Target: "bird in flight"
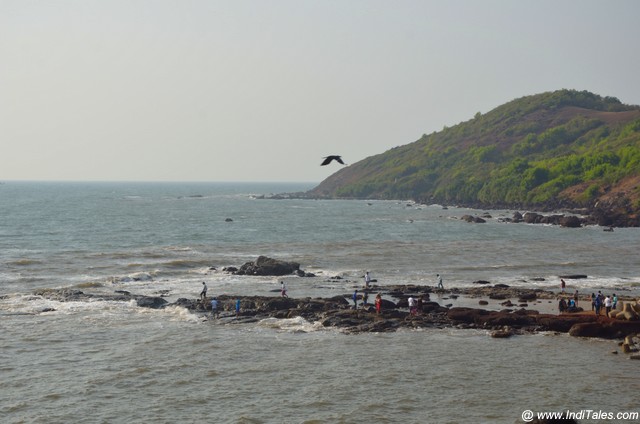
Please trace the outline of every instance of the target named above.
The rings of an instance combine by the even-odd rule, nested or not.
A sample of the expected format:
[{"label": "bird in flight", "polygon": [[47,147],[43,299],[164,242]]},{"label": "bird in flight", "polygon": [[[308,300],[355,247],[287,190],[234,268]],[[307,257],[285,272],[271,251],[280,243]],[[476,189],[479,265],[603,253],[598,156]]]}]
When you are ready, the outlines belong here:
[{"label": "bird in flight", "polygon": [[321,164],[321,166],[323,166],[327,165],[333,161],[334,160],[335,160],[339,163],[345,165],[345,164],[342,159],[341,156],[337,155],[332,155],[324,158],[324,160]]}]

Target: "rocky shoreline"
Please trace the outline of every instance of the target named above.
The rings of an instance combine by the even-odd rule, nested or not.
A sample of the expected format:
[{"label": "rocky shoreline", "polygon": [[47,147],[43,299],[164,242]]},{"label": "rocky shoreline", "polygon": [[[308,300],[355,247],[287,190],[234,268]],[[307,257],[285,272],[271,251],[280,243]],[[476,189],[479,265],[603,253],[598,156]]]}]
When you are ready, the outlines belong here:
[{"label": "rocky shoreline", "polygon": [[[451,206],[456,207],[461,207],[479,210],[514,210],[514,219],[507,219],[508,222],[540,223],[570,227],[578,227],[590,225],[596,225],[608,228],[640,227],[640,214],[627,198],[620,197],[601,201],[591,206],[586,206],[566,201],[551,201],[544,204],[530,205],[498,203],[494,204],[474,203],[465,203]],[[336,197],[324,197],[306,192],[255,196],[256,199],[309,199],[313,200],[322,199],[332,199]],[[463,218],[469,222],[483,223],[482,217],[467,217]],[[428,199],[418,199],[409,200],[416,203],[428,205],[433,203]],[[353,200],[366,200],[368,199],[349,198]],[[529,211],[524,213],[516,212],[519,210]],[[391,199],[379,199],[383,200],[393,200]]]},{"label": "rocky shoreline", "polygon": [[[233,324],[257,322],[267,318],[287,319],[300,317],[310,322],[318,322],[324,327],[339,329],[346,333],[379,332],[392,332],[401,329],[443,328],[482,329],[497,338],[546,331],[568,333],[572,336],[611,339],[620,339],[640,333],[640,320],[623,320],[597,316],[590,311],[558,314],[540,312],[536,305],[546,303],[546,309],[557,303],[557,293],[540,289],[527,289],[496,285],[466,288],[438,289],[427,286],[402,285],[398,286],[373,286],[366,292],[370,300],[364,305],[361,292],[358,299],[358,308],[354,309],[351,293],[327,298],[293,298],[277,296],[218,296],[222,318],[216,322]],[[143,296],[120,291],[110,294],[89,294],[75,289],[45,289],[36,291],[34,295],[57,301],[93,301],[97,300],[129,302],[135,300],[138,306],[159,309],[178,306],[205,317],[210,317],[211,307],[208,300],[181,298],[172,303],[160,296]],[[468,307],[453,307],[448,301],[464,296],[468,300],[479,299],[478,303],[483,304],[488,299],[501,302],[503,309],[496,310]],[[377,314],[373,304],[373,298],[378,292],[384,296],[381,313]],[[420,299],[418,311],[413,315],[408,309],[408,298]],[[235,301],[240,299],[242,309],[236,318]],[[635,299],[621,297],[622,303],[637,304]]]}]

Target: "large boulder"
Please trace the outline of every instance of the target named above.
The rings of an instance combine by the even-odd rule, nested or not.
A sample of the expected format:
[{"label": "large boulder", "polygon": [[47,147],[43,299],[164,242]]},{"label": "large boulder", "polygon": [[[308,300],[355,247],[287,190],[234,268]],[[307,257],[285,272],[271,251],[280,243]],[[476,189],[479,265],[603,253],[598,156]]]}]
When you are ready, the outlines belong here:
[{"label": "large boulder", "polygon": [[470,223],[487,223],[485,222],[487,221],[482,218],[476,216],[468,215],[463,215],[460,219]]},{"label": "large boulder", "polygon": [[140,307],[144,307],[154,309],[163,309],[168,302],[164,298],[158,297],[153,297],[145,296],[136,299],[137,305]]},{"label": "large boulder", "polygon": [[600,321],[596,322],[575,324],[569,331],[570,336],[583,337],[593,337],[611,339],[626,337],[628,335],[640,332],[640,322],[636,321],[629,322],[625,321],[612,321],[608,322],[604,321]]},{"label": "large boulder", "polygon": [[577,228],[582,226],[582,223],[580,219],[576,216],[565,216],[560,219],[560,225],[564,227],[573,228]]},{"label": "large boulder", "polygon": [[281,276],[296,273],[300,270],[300,264],[295,262],[290,262],[273,259],[265,256],[259,256],[255,262],[248,262],[241,266],[234,274],[241,275],[249,275],[272,276]]},{"label": "large boulder", "polygon": [[523,221],[526,223],[531,224],[540,223],[543,217],[544,216],[534,212],[526,212],[523,217]]},{"label": "large boulder", "polygon": [[565,332],[563,333],[569,332],[572,327],[577,324],[582,323],[594,322],[598,318],[594,315],[557,315],[543,314],[536,317],[536,322],[545,330],[552,331]]},{"label": "large boulder", "polygon": [[469,308],[465,307],[455,307],[448,310],[447,315],[448,318],[455,323],[461,323],[472,324],[476,322],[480,317],[484,315],[488,315],[490,312],[486,310],[482,309]]}]

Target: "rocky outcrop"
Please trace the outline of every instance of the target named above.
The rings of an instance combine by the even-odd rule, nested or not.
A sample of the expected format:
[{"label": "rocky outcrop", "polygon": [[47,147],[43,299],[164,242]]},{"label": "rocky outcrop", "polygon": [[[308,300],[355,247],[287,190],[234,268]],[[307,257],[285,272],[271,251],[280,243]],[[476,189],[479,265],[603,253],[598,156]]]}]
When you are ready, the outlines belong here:
[{"label": "rocky outcrop", "polygon": [[559,225],[564,227],[575,228],[580,227],[587,221],[574,215],[570,215],[568,216],[556,214],[550,215],[544,215],[534,212],[527,212],[523,215],[514,215],[513,222],[523,222],[531,224],[544,224]]},{"label": "rocky outcrop", "polygon": [[238,275],[278,276],[288,275],[300,272],[300,264],[296,262],[291,262],[273,259],[265,256],[259,256],[255,262],[248,262],[243,265],[236,271],[234,273]]},{"label": "rocky outcrop", "polygon": [[610,339],[623,338],[629,335],[635,334],[640,332],[640,321],[626,321],[612,320],[602,317],[596,321],[592,322],[575,324],[569,331],[570,335],[578,337],[590,337]]},{"label": "rocky outcrop", "polygon": [[[230,322],[253,322],[266,318],[290,318],[301,317],[310,322],[318,322],[327,327],[339,328],[347,332],[378,332],[395,331],[400,328],[455,327],[489,330],[496,339],[513,335],[541,331],[567,332],[576,337],[620,338],[640,332],[640,321],[626,321],[588,314],[542,314],[535,310],[526,309],[494,311],[476,308],[443,306],[429,299],[428,293],[420,292],[431,288],[411,286],[398,286],[383,291],[377,286],[375,291],[382,291],[385,298],[381,313],[377,314],[372,303],[360,304],[354,310],[349,293],[328,298],[292,298],[276,296],[218,296],[220,309]],[[159,309],[171,306],[179,306],[196,313],[206,313],[211,307],[208,301],[181,298],[173,303],[168,303],[161,297],[136,295],[125,292],[113,294],[90,294],[71,289],[47,289],[33,292],[37,296],[62,302],[71,301],[88,301],[103,300],[129,302],[134,299],[138,306]],[[510,298],[514,295],[535,298],[545,296],[546,292],[535,290],[479,287],[467,290],[473,292],[490,289],[508,291]],[[410,313],[405,302],[409,295],[419,297],[422,305],[417,314]],[[241,302],[240,320],[236,320],[235,303],[238,298]],[[400,299],[397,303],[390,301],[389,297]],[[452,290],[448,296],[456,296]],[[403,292],[401,288],[411,288]]]},{"label": "rocky outcrop", "polygon": [[463,215],[460,219],[470,223],[486,223],[486,220],[482,218],[477,216],[467,215]]},{"label": "rocky outcrop", "polygon": [[94,300],[121,302],[128,302],[135,299],[137,305],[141,307],[156,309],[162,309],[169,303],[161,297],[153,296],[134,295],[124,291],[120,291],[113,295],[107,294],[90,294],[74,289],[42,289],[34,291],[34,295],[43,297],[44,298],[61,302],[69,302],[73,301],[80,302],[88,302]]},{"label": "rocky outcrop", "polygon": [[161,309],[165,307],[168,302],[164,299],[160,297],[152,297],[144,296],[136,299],[136,302],[139,307],[144,307],[154,309]]}]

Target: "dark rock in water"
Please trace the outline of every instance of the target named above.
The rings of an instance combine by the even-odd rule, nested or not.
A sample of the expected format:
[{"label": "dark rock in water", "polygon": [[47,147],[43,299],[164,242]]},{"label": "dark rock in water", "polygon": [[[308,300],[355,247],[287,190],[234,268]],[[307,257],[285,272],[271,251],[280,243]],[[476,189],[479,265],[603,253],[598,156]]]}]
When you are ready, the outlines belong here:
[{"label": "dark rock in water", "polygon": [[398,308],[398,304],[397,306],[396,303],[393,302],[383,298],[381,301],[381,309],[384,310],[389,310]]},{"label": "dark rock in water", "polygon": [[520,293],[518,302],[523,301],[525,301],[524,302],[537,299],[537,295],[535,292],[531,291],[532,292],[526,292]]},{"label": "dark rock in water", "polygon": [[568,216],[560,218],[559,222],[562,227],[575,228],[581,227],[582,225],[581,220],[576,216]]},{"label": "dark rock in water", "polygon": [[161,297],[148,297],[144,296],[146,297],[141,297],[136,300],[138,306],[143,307],[155,309],[160,309],[165,307],[168,302]]},{"label": "dark rock in water", "polygon": [[229,218],[227,218],[226,217],[225,222],[233,222],[233,219]]},{"label": "dark rock in water", "polygon": [[583,337],[593,337],[609,339],[621,338],[640,332],[640,322],[636,321],[597,321],[593,322],[580,323],[573,325],[569,331],[570,336]]},{"label": "dark rock in water", "polygon": [[479,303],[479,305],[488,305],[489,303],[489,302],[485,300],[481,300],[477,303]]},{"label": "dark rock in water", "polygon": [[238,275],[250,275],[273,276],[279,276],[288,275],[298,271],[300,267],[300,264],[295,262],[290,262],[273,259],[265,256],[259,256],[255,262],[248,262],[241,266],[235,273]]},{"label": "dark rock in water", "polygon": [[473,323],[482,316],[490,313],[487,310],[462,307],[450,308],[447,313],[447,317],[456,323]]},{"label": "dark rock in water", "polygon": [[504,329],[502,330],[498,330],[491,332],[491,337],[494,338],[507,338],[511,337],[515,333],[510,329]]},{"label": "dark rock in water", "polygon": [[575,316],[569,316],[563,315],[559,316],[553,315],[540,315],[537,319],[537,323],[547,330],[567,333],[575,325],[580,323],[593,322],[597,319],[595,315]]},{"label": "dark rock in water", "polygon": [[543,216],[537,213],[533,212],[526,212],[523,216],[523,221],[530,224],[539,223],[542,219]]},{"label": "dark rock in water", "polygon": [[470,223],[486,223],[486,219],[485,221],[483,218],[471,216],[472,215],[464,215],[460,218],[463,220]]},{"label": "dark rock in water", "polygon": [[448,311],[448,309],[441,306],[436,302],[426,301],[428,302],[423,302],[422,307],[422,312],[425,313],[440,312],[444,312]]},{"label": "dark rock in water", "polygon": [[229,267],[224,267],[223,270],[225,272],[234,273],[238,271],[238,268],[236,267],[231,266]]},{"label": "dark rock in water", "polygon": [[115,290],[115,293],[126,295],[131,295],[131,293],[127,291],[123,290]]},{"label": "dark rock in water", "polygon": [[587,275],[579,274],[572,274],[570,275],[563,275],[559,276],[559,278],[566,279],[585,279],[589,277]]},{"label": "dark rock in water", "polygon": [[491,282],[484,280],[476,280],[475,282],[474,280],[472,284],[485,285],[491,284],[489,283]]},{"label": "dark rock in water", "polygon": [[497,288],[509,288],[510,286],[506,284],[496,284],[492,287]]},{"label": "dark rock in water", "polygon": [[199,302],[197,300],[193,299],[180,298],[175,302],[174,301],[173,305],[183,307],[187,309],[194,310],[196,309],[196,306]]},{"label": "dark rock in water", "polygon": [[273,311],[284,310],[297,307],[297,302],[290,298],[286,297],[275,297],[277,298],[272,298],[266,301],[260,308],[264,309],[268,311]]}]

